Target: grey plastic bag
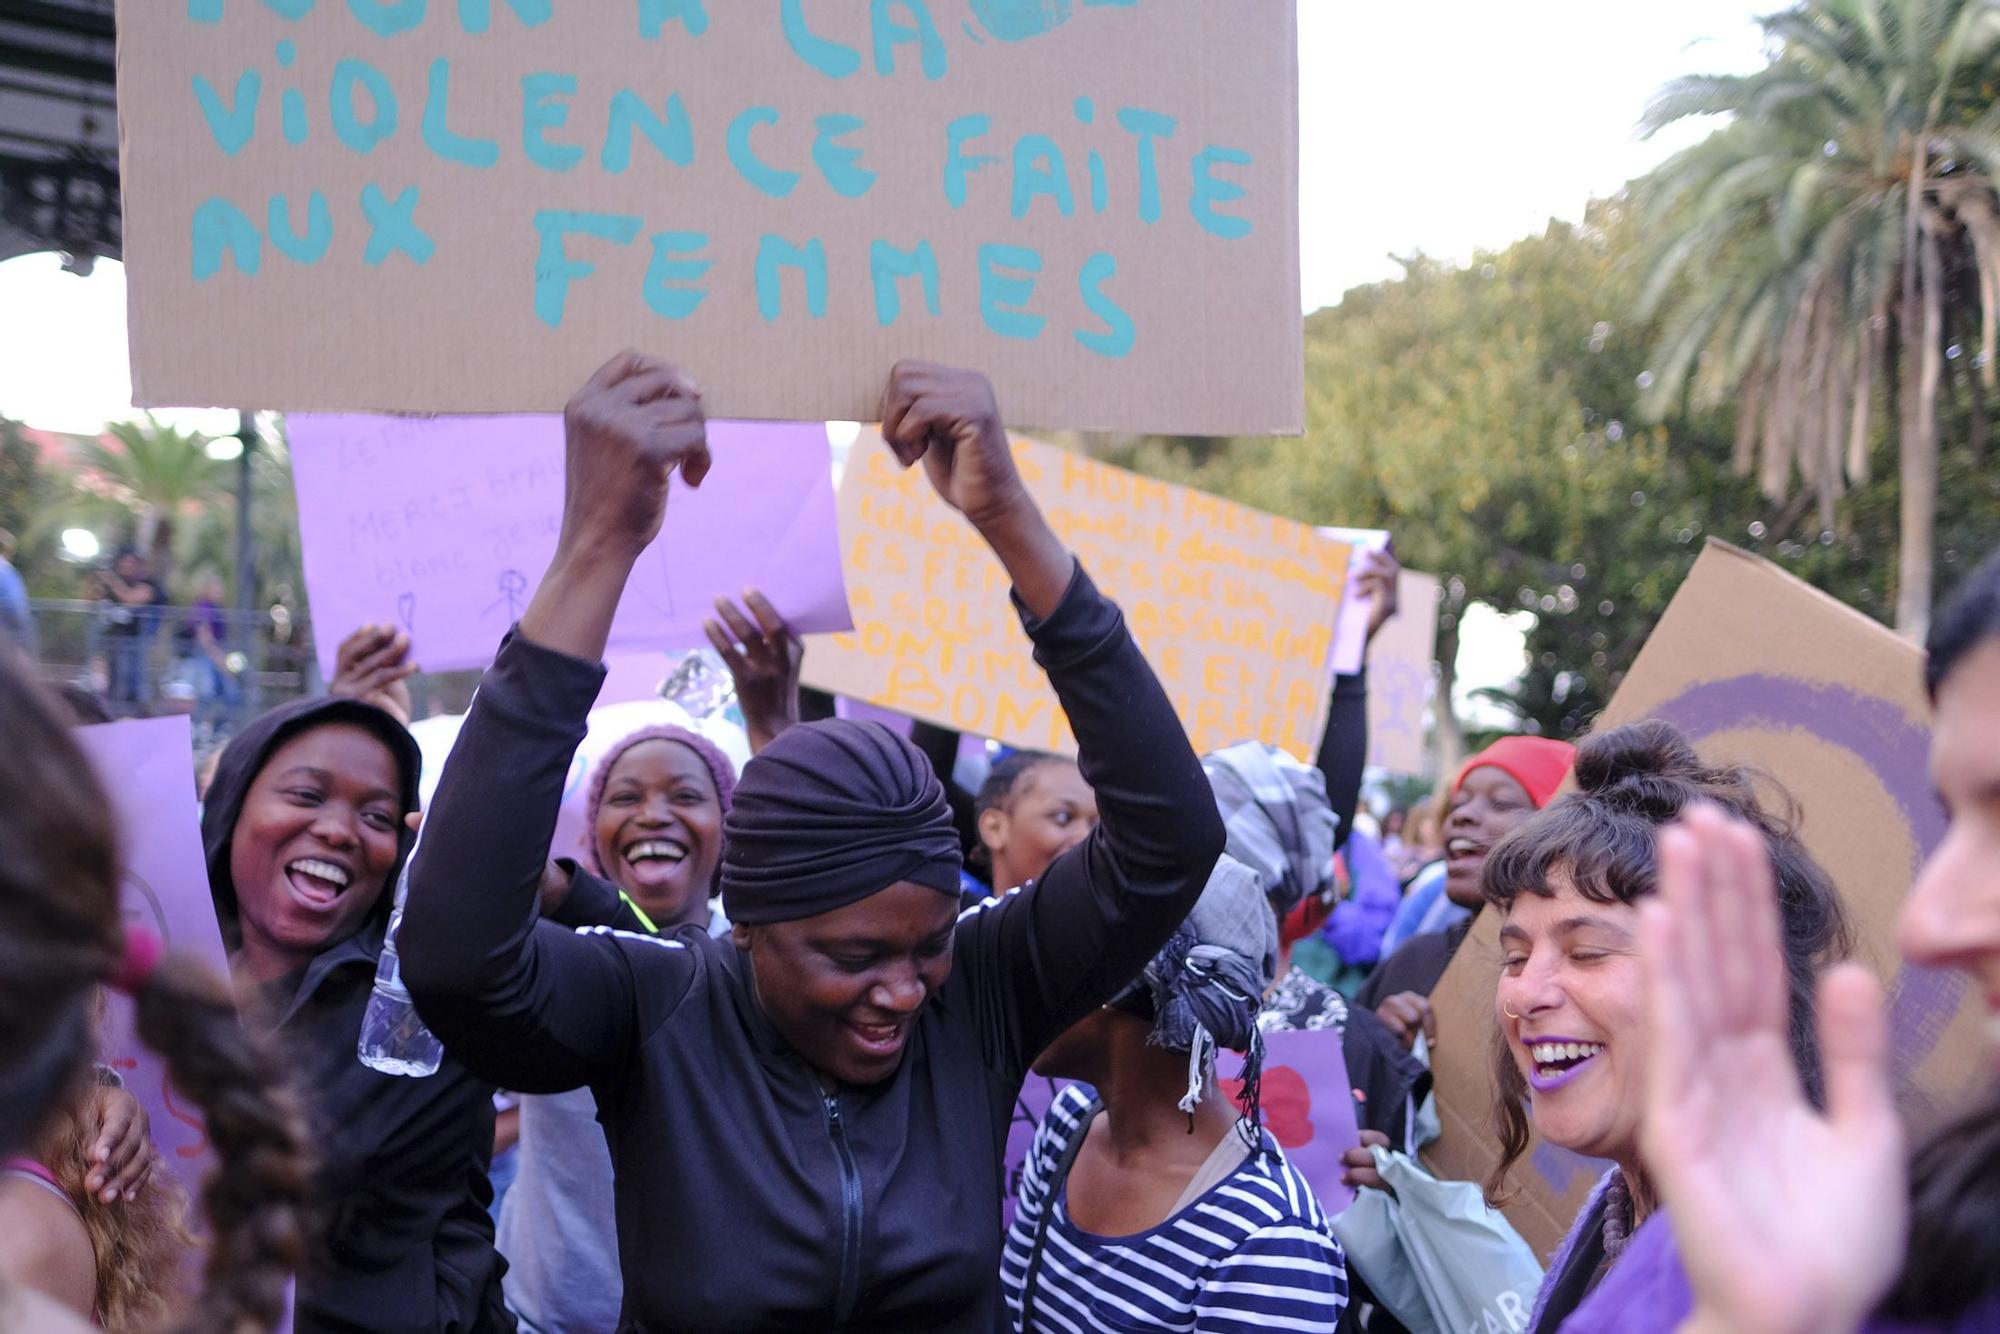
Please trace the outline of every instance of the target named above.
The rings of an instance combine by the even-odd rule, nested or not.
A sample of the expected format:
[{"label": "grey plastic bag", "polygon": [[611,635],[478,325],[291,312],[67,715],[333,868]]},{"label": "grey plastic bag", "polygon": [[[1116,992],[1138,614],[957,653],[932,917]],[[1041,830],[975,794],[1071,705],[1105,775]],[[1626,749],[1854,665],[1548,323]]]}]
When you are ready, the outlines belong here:
[{"label": "grey plastic bag", "polygon": [[1500,1213],[1488,1207],[1473,1183],[1439,1181],[1406,1155],[1378,1147],[1373,1152],[1378,1171],[1395,1195],[1366,1188],[1332,1225],[1351,1269],[1366,1281],[1380,1303],[1414,1334],[1518,1334],[1526,1329],[1544,1273],[1532,1250]]}]

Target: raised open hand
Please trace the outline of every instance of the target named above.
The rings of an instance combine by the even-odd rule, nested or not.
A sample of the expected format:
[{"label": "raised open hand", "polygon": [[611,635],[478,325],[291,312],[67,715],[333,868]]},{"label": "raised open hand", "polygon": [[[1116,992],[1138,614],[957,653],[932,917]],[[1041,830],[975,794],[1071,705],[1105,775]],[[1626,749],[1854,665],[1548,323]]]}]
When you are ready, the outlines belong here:
[{"label": "raised open hand", "polygon": [[758,753],[783,730],[798,721],[800,676],[805,645],[761,592],[749,589],[742,598],[748,615],[727,599],[716,600],[718,618],[704,620],[705,632],[732,675],[752,754]]},{"label": "raised open hand", "polygon": [[978,527],[1031,503],[1016,469],[990,381],[981,373],[907,359],[894,366],[881,404],[882,435],[905,468],[921,460],[938,494]]},{"label": "raised open hand", "polygon": [[1906,1240],[1907,1194],[1903,1134],[1890,1094],[1887,1026],[1879,987],[1866,969],[1846,964],[1829,972],[1819,987],[1818,1024],[1828,1103],[1823,1115],[1807,1101],[1788,1043],[1788,1003],[1776,894],[1768,854],[1754,829],[1712,807],[1701,807],[1659,837],[1660,894],[1641,904],[1642,951],[1650,1019],[1647,1087],[1641,1139],[1647,1174],[1668,1212],[1697,1303],[1691,1327],[1754,1334],[1824,1334],[1857,1328],[1899,1272]]}]

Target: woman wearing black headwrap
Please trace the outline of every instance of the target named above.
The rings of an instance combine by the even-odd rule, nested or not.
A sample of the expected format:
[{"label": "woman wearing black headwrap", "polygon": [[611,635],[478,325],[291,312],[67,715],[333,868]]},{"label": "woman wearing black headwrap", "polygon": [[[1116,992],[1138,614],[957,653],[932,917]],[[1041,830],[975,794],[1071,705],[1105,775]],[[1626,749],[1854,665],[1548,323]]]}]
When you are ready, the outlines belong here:
[{"label": "woman wearing black headwrap", "polygon": [[405,976],[425,1018],[460,1059],[511,1089],[592,1087],[614,1161],[626,1329],[823,1329],[843,1326],[991,1331],[998,1320],[1002,1152],[1015,1094],[1029,1061],[1056,1035],[1121,989],[1167,940],[1199,895],[1224,841],[1212,796],[1173,710],[1122,622],[1049,528],[1018,477],[989,385],[981,375],[908,362],[895,368],[883,403],[883,434],[905,467],[920,461],[943,499],[962,512],[1006,568],[1027,631],[1074,728],[1103,816],[1099,828],[1028,890],[958,918],[959,845],[939,780],[914,748],[878,726],[828,721],[789,728],[745,767],[726,825],[721,880],[733,941],[689,930],[658,939],[537,926],[534,903],[571,755],[597,692],[611,619],[635,557],[660,530],[671,471],[697,485],[710,467],[698,394],[679,370],[628,353],[603,368],[567,409],[568,477],[562,537],[551,569],[482,684],[436,794],[402,930]]}]

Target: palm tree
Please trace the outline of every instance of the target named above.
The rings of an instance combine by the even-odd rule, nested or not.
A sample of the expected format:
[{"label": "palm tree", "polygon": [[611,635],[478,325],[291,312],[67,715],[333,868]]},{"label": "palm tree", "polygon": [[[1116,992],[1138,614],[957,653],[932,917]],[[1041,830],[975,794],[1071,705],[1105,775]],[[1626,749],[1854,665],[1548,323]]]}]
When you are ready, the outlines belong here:
[{"label": "palm tree", "polygon": [[1898,463],[1901,495],[1897,627],[1920,639],[1929,619],[1937,484],[1937,401],[1948,345],[1970,341],[1976,314],[1980,387],[1996,385],[1995,321],[2000,315],[2000,133],[2000,0],[1806,0],[1762,22],[1776,52],[1766,69],[1747,76],[1698,76],[1671,83],[1657,96],[1643,123],[1648,133],[1695,115],[1728,114],[1733,121],[1637,183],[1636,198],[1657,229],[1641,314],[1662,317],[1648,409],[1662,416],[1688,397],[1696,407],[1736,403],[1736,466],[1757,471],[1766,494],[1782,502],[1800,477],[1828,529],[1846,483],[1867,480],[1875,405],[1892,389],[1900,412]]},{"label": "palm tree", "polygon": [[161,423],[149,414],[143,422],[115,422],[106,427],[116,446],[99,439],[85,443],[78,453],[78,464],[98,475],[114,500],[134,517],[136,548],[147,554],[157,576],[162,575],[169,561],[173,519],[191,506],[218,497],[227,489],[228,467],[208,455],[206,437]]}]

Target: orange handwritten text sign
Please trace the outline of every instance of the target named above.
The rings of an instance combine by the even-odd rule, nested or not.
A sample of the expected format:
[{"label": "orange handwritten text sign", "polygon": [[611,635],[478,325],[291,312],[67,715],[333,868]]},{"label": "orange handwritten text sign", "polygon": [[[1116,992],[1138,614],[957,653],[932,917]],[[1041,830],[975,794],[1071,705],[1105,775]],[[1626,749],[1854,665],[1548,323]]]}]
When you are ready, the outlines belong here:
[{"label": "orange handwritten text sign", "polygon": [[[1013,450],[1024,479],[1056,529],[1105,593],[1118,601],[1199,751],[1256,738],[1310,760],[1325,726],[1332,641],[1351,549],[1300,524],[1188,489],[1143,477],[1049,445],[1016,437]],[[975,531],[936,497],[920,468],[903,472],[874,431],[864,431],[852,450],[840,496],[840,531],[855,630],[814,639],[804,665],[809,684],[971,733],[1042,751],[1074,752],[1075,738],[1032,654],[1008,595],[1009,580]]]}]

